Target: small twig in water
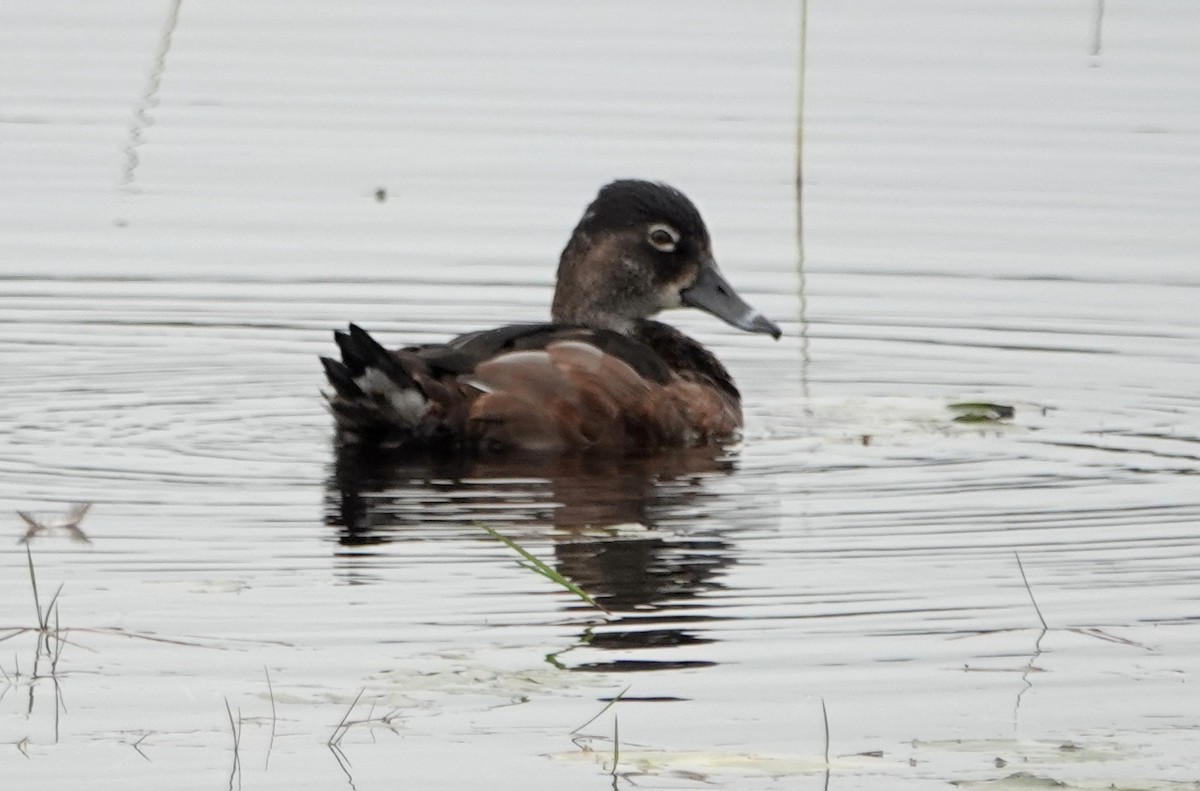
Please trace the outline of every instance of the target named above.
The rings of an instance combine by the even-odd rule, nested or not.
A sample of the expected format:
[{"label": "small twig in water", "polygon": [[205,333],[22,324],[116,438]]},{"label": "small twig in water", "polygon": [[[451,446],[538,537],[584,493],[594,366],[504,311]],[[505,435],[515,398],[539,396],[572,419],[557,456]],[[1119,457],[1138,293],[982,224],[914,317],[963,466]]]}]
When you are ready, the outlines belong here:
[{"label": "small twig in water", "polygon": [[823,697],[821,700],[824,726],[824,754],[825,766],[824,787],[825,791],[828,791],[831,771],[831,766],[829,761],[830,739],[829,725],[826,704]]},{"label": "small twig in water", "polygon": [[40,626],[44,627],[42,612],[40,604],[37,584],[31,550],[28,544],[26,544],[27,559],[29,572],[37,619]]},{"label": "small twig in water", "polygon": [[332,747],[337,747],[344,736],[349,729],[348,720],[354,708],[365,691],[365,686],[359,692],[346,711],[341,720],[328,740],[327,744]]},{"label": "small twig in water", "polygon": [[231,708],[227,698],[225,698],[225,703],[233,737],[233,745],[234,759],[229,780],[229,789],[232,791],[235,775],[238,780],[238,787],[241,788],[240,747],[240,725],[241,719],[240,708],[236,724],[235,722]]},{"label": "small twig in water", "polygon": [[348,758],[337,744],[327,744],[337,763],[352,788],[354,788],[354,783],[352,774],[350,770],[352,768]]},{"label": "small twig in water", "polygon": [[341,740],[345,736],[353,722],[349,720],[350,715],[365,691],[365,687],[360,690],[330,737],[327,745],[334,756],[340,768],[353,789],[354,785],[350,761],[340,747]]},{"label": "small twig in water", "polygon": [[58,613],[57,608],[55,608],[55,625],[53,633],[55,638],[55,649],[50,653],[51,659],[51,676],[56,676],[57,672],[57,667],[63,651],[67,642],[64,638],[60,637],[62,633],[59,626]]},{"label": "small twig in water", "polygon": [[269,761],[275,736],[277,719],[276,712],[276,707],[272,684],[269,673],[269,669],[264,665],[264,671],[268,687],[270,699],[272,715],[270,738],[267,751],[264,765],[264,769],[269,769]]},{"label": "small twig in water", "polygon": [[43,630],[49,631],[49,621],[51,614],[55,614],[55,619],[57,622],[57,617],[56,604],[65,583],[60,583],[48,606],[43,619],[40,625]]},{"label": "small twig in water", "polygon": [[1123,645],[1140,648],[1149,651],[1155,650],[1151,646],[1114,635],[1109,634],[1098,628],[1092,627],[1079,627],[1077,628],[1068,628],[1068,631],[1106,641]]},{"label": "small twig in water", "polygon": [[830,738],[829,724],[826,706],[824,698],[821,699],[824,725],[824,759],[827,767],[829,763]]},{"label": "small twig in water", "polygon": [[1029,582],[1024,571],[1022,563],[1018,553],[1013,551],[1026,589],[1044,630],[1048,630],[1049,628],[1031,589]]},{"label": "small twig in water", "polygon": [[140,746],[145,739],[151,734],[147,732],[134,742],[130,743],[130,746],[138,752],[138,754],[148,761],[150,761],[149,757],[141,750]]},{"label": "small twig in water", "polygon": [[631,685],[628,685],[609,701],[606,704],[602,709],[582,724],[571,731],[567,735],[574,735],[601,716],[610,708],[614,705],[631,689]]},{"label": "small twig in water", "polygon": [[[32,555],[30,547],[26,544],[27,561],[38,626],[36,630],[39,634],[38,641],[38,655],[50,657],[52,661],[52,672],[56,669],[57,659],[61,653],[62,643],[66,641],[61,636],[58,623],[57,601],[65,583],[60,583],[47,607],[43,609],[40,603],[40,597]],[[56,649],[51,649],[51,643],[52,638],[56,643]],[[54,620],[54,629],[49,625],[52,616]]]},{"label": "small twig in water", "polygon": [[614,714],[613,757],[611,775],[616,778],[619,759],[619,724],[618,717]]}]

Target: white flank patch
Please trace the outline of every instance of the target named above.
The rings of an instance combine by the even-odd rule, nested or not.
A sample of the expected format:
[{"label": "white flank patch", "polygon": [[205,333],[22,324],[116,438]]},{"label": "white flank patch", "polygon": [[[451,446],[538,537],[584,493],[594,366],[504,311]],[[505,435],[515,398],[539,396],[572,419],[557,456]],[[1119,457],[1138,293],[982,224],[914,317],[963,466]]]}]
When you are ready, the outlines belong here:
[{"label": "white flank patch", "polygon": [[460,381],[464,384],[476,389],[485,394],[494,392],[494,388],[493,388],[480,380],[472,377],[460,377]]},{"label": "white flank patch", "polygon": [[378,369],[368,368],[353,381],[367,396],[379,396],[385,398],[396,414],[397,422],[410,426],[415,425],[427,411],[427,400],[415,389],[400,387]]}]

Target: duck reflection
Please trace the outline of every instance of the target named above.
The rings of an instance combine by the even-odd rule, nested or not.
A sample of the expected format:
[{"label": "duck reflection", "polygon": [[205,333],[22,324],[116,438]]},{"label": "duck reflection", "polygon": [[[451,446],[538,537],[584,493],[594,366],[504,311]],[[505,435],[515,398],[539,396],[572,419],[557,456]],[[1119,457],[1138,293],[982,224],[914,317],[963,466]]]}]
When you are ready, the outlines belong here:
[{"label": "duck reflection", "polygon": [[[717,502],[710,483],[734,471],[737,462],[723,448],[701,447],[643,458],[558,457],[553,459],[436,457],[396,458],[385,453],[342,448],[336,452],[326,492],[326,523],[337,529],[339,542],[359,557],[372,554],[370,547],[417,537],[428,541],[439,526],[458,529],[484,524],[501,532],[554,530],[554,567],[616,616],[601,629],[589,630],[582,642],[599,649],[662,648],[710,642],[679,626],[707,619],[696,597],[722,587],[723,570],[733,562],[730,544],[717,532],[695,532]],[[643,670],[711,663],[620,661],[575,665],[580,670]],[[480,541],[493,540],[480,530]]]}]

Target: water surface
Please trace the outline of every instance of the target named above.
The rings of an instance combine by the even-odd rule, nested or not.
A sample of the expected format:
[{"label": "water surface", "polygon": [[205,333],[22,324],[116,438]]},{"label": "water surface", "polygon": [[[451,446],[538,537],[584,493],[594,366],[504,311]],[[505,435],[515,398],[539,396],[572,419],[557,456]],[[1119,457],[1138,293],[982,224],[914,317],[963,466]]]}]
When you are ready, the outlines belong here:
[{"label": "water surface", "polygon": [[[370,4],[10,4],[0,11],[0,534],[0,778],[6,788],[297,787],[610,787],[615,736],[619,787],[819,788],[876,789],[964,787],[1193,788],[1200,607],[1200,275],[1200,132],[1198,12],[1189,2],[990,6],[862,1],[810,7],[805,26],[791,4]],[[706,214],[724,270],[749,300],[785,327],[783,341],[742,335],[704,315],[669,316],[726,360],[746,398],[744,443],[635,463],[410,465],[335,458],[318,388],[333,329],[353,319],[396,346],[546,314],[557,251],[599,185],[625,175],[664,179],[686,190]],[[43,611],[57,589],[58,662],[40,655],[20,510],[49,522],[75,502],[93,503],[80,526],[91,542],[40,534],[29,541]],[[497,529],[579,583],[612,613],[606,616],[527,569],[480,525]],[[948,405],[969,400],[1015,407],[1011,420],[960,423]],[[796,205],[797,98],[803,37],[803,213]]]}]

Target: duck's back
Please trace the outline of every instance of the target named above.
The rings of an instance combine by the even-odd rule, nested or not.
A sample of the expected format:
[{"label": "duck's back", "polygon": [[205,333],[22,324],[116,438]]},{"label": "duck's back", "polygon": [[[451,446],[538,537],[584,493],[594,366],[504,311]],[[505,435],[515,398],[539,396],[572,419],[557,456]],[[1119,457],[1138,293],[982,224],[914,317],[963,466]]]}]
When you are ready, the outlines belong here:
[{"label": "duck's back", "polygon": [[702,346],[665,324],[642,320],[630,335],[599,329],[546,324],[513,325],[461,336],[447,343],[410,347],[389,353],[357,326],[337,335],[343,361],[325,360],[326,372],[335,392],[329,395],[330,408],[337,420],[339,442],[433,450],[504,451],[565,451],[640,452],[723,439],[733,435],[741,426],[740,398],[726,370]]}]

